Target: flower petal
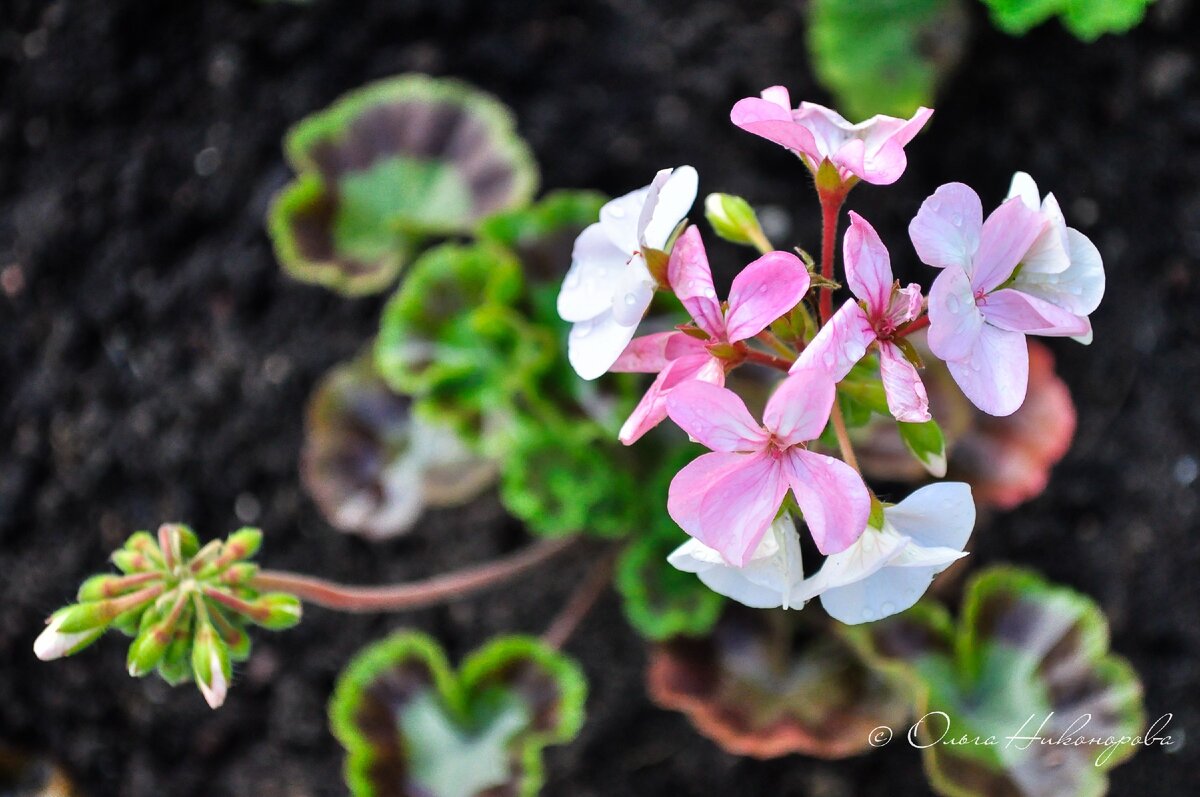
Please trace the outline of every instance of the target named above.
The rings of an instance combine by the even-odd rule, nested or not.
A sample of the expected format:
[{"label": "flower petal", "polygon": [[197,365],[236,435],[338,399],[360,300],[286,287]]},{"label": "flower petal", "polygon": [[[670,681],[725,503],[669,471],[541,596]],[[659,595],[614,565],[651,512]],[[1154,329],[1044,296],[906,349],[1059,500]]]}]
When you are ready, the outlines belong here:
[{"label": "flower petal", "polygon": [[1020,407],[1026,395],[1029,369],[1027,343],[1023,333],[1003,330],[990,325],[984,325],[971,351],[961,360],[947,361],[947,366],[962,391],[980,410],[995,416],[1008,416]]},{"label": "flower petal", "polygon": [[818,550],[825,554],[833,554],[845,550],[861,535],[866,526],[870,508],[870,497],[860,475],[850,466],[838,459],[793,447],[782,459],[788,480]]},{"label": "flower petal", "polygon": [[717,385],[723,385],[725,375],[722,363],[705,352],[670,361],[656,378],[620,430],[619,439],[624,445],[630,445],[664,420],[667,416],[666,398],[674,388],[688,380],[697,380]]},{"label": "flower petal", "polygon": [[830,555],[825,561],[820,570],[805,582],[804,593],[807,597],[814,597],[844,586],[856,583],[878,572],[902,552],[911,540],[890,530],[867,529],[845,550]]},{"label": "flower petal", "polygon": [[[695,340],[676,330],[655,333],[634,338],[609,370],[613,372],[632,373],[659,373],[673,358],[667,357],[667,344],[673,337],[680,337]],[[696,339],[695,343],[702,347],[702,342]]]},{"label": "flower petal", "polygon": [[970,269],[971,283],[975,291],[989,292],[1009,279],[1018,265],[1049,223],[1040,212],[1028,209],[1018,196],[1006,201],[988,216],[980,233],[979,246]]},{"label": "flower petal", "polygon": [[802,369],[793,372],[778,385],[765,407],[764,414],[764,427],[771,432],[782,447],[793,446],[817,438],[828,422],[836,391],[832,379],[822,369]]},{"label": "flower petal", "polygon": [[722,472],[701,500],[699,510],[700,539],[706,544],[718,550],[727,561],[740,567],[746,564],[777,514],[788,486],[780,461],[765,454],[743,455],[743,464],[736,468]]},{"label": "flower petal", "polygon": [[[909,542],[874,572],[848,584],[828,589],[821,594],[822,605],[830,616],[848,625],[852,625],[879,620],[906,610],[915,604],[926,591],[934,576],[965,554],[940,548],[929,552]],[[922,566],[900,564],[907,559],[927,563]],[[863,536],[884,536],[870,531]],[[896,534],[896,539],[907,539]]]},{"label": "flower petal", "polygon": [[773,95],[772,99],[746,98],[739,101],[732,108],[730,118],[733,124],[746,131],[772,141],[809,158],[815,167],[825,156],[819,149],[812,131],[793,120],[793,112],[777,104],[778,95]]},{"label": "flower petal", "polygon": [[918,489],[896,505],[884,508],[885,521],[900,534],[912,538],[913,542],[925,547],[946,547],[962,551],[974,527],[976,519],[976,510],[969,485],[961,482],[939,482]]},{"label": "flower petal", "polygon": [[1060,273],[1046,273],[1030,270],[1027,266],[1022,268],[1011,286],[1025,293],[1038,297],[1080,316],[1085,316],[1095,311],[1104,295],[1106,281],[1101,255],[1093,243],[1082,233],[1072,228],[1067,228],[1067,236],[1070,265]]},{"label": "flower petal", "polygon": [[854,295],[865,302],[871,318],[879,318],[885,315],[889,307],[894,281],[889,254],[874,228],[862,217],[854,211],[849,211],[850,225],[843,239],[843,253],[847,282]]},{"label": "flower petal", "polygon": [[801,353],[789,372],[795,373],[801,370],[815,369],[823,371],[835,382],[841,381],[865,354],[868,346],[876,340],[876,334],[865,312],[854,299],[849,299],[828,321]]},{"label": "flower petal", "polygon": [[678,386],[667,399],[668,414],[689,436],[715,451],[729,452],[738,451],[754,451],[760,449],[766,440],[766,433],[755,421],[740,398],[730,390],[702,382],[691,381]]},{"label": "flower petal", "polygon": [[576,239],[572,255],[572,262],[557,299],[557,309],[560,317],[569,322],[577,322],[593,318],[611,307],[612,287],[622,273],[629,255],[614,246],[598,222],[586,227]]},{"label": "flower petal", "polygon": [[978,195],[963,183],[948,183],[938,188],[935,193],[926,199],[909,226],[909,235],[921,261],[931,266],[942,268],[954,266],[969,272],[973,258],[979,246],[983,223],[982,206]]},{"label": "flower petal", "polygon": [[1008,288],[987,295],[978,306],[987,322],[1001,329],[1031,334],[1050,336],[1072,336],[1084,334],[1087,330],[1086,320],[1047,301],[1014,289]]},{"label": "flower petal", "polygon": [[612,285],[611,302],[613,317],[619,324],[636,326],[644,316],[652,300],[656,288],[656,284],[648,269],[642,254],[638,251],[630,260]]},{"label": "flower petal", "polygon": [[700,538],[700,504],[707,492],[726,472],[742,466],[750,455],[724,452],[709,452],[698,457],[680,470],[673,478],[669,487],[667,507],[669,515],[685,532],[696,538]]},{"label": "flower petal", "polygon": [[727,563],[717,551],[694,539],[680,546],[668,556],[668,562],[681,571],[696,573],[702,582],[712,590],[752,608],[793,608],[797,602],[794,597],[803,581],[803,569],[798,536],[789,515],[772,523],[771,533],[765,534],[744,567],[736,567]]},{"label": "flower petal", "polygon": [[1041,205],[1041,195],[1033,178],[1027,172],[1019,171],[1013,174],[1006,200],[1019,196],[1026,207],[1032,210],[1039,210]]},{"label": "flower petal", "polygon": [[606,235],[614,246],[623,253],[625,260],[640,247],[638,232],[639,222],[652,186],[645,186],[613,199],[603,205],[600,211],[600,223]]},{"label": "flower petal", "polygon": [[921,130],[933,113],[931,109],[920,107],[911,119],[907,120],[881,115],[877,115],[852,127],[852,137],[838,149],[831,159],[836,166],[858,176],[868,183],[883,185],[894,183],[904,173],[907,163],[904,147]]},{"label": "flower petal", "polygon": [[729,296],[728,312],[725,321],[727,340],[734,342],[753,337],[796,306],[808,290],[810,283],[808,271],[798,257],[788,252],[775,251],[766,254],[749,264],[733,280]]},{"label": "flower petal", "polygon": [[711,336],[718,339],[724,337],[725,325],[713,281],[711,270],[699,229],[693,224],[687,228],[674,245],[668,263],[668,280],[672,289],[697,325]]},{"label": "flower petal", "polygon": [[906,357],[898,346],[890,342],[880,342],[880,363],[881,375],[889,410],[898,421],[909,423],[922,423],[931,420],[927,393],[917,369]]},{"label": "flower petal", "polygon": [[966,273],[956,268],[947,268],[932,283],[928,301],[928,312],[930,320],[928,343],[931,351],[939,358],[948,361],[960,359],[968,355],[974,347],[985,324],[983,315],[976,304],[969,278]]},{"label": "flower petal", "polygon": [[1060,207],[1053,194],[1047,194],[1043,201],[1031,176],[1024,172],[1016,172],[1013,177],[1007,198],[1019,196],[1026,207],[1039,212],[1049,222],[1046,228],[1031,246],[1022,260],[1023,270],[1045,273],[1057,273],[1062,271],[1070,264],[1065,220]]},{"label": "flower petal", "polygon": [[568,360],[578,375],[585,380],[595,379],[607,372],[609,368],[620,356],[636,332],[636,325],[628,326],[619,323],[614,319],[611,309],[594,318],[578,322],[573,325],[568,338]]},{"label": "flower petal", "polygon": [[673,169],[661,170],[653,183],[639,222],[638,248],[645,246],[660,250],[664,249],[672,232],[686,216],[695,201],[698,188],[698,174],[693,167],[685,165]]}]

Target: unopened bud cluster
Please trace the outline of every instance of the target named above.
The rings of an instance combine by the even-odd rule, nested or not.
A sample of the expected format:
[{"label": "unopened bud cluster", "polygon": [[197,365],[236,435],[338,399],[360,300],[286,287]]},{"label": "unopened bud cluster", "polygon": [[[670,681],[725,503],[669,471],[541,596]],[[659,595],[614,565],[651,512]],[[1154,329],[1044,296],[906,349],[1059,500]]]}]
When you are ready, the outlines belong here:
[{"label": "unopened bud cluster", "polygon": [[215,709],[223,703],[231,680],[231,662],[247,659],[251,644],[246,628],[247,622],[273,630],[287,629],[300,621],[301,601],[287,593],[260,593],[252,587],[258,567],[249,561],[260,547],[262,535],[258,529],[245,528],[201,546],[193,530],[181,524],[163,524],[156,537],[144,531],[135,532],[111,558],[121,574],[101,574],[90,577],[80,586],[76,602],[53,613],[34,645],[35,654],[43,661],[71,655],[85,648],[111,627],[133,638],[127,658],[129,675],[140,677],[156,672],[172,686],[194,679],[208,704]]}]

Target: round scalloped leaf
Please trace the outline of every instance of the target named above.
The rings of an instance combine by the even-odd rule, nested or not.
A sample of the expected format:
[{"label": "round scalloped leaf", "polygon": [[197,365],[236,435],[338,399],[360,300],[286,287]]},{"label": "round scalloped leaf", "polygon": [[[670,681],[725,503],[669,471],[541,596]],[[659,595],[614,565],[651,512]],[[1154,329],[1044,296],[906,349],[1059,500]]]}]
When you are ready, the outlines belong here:
[{"label": "round scalloped leaf", "polygon": [[494,464],[476,455],[452,429],[413,413],[411,399],[394,393],[379,377],[370,354],[337,366],[325,375],[310,400],[306,416],[305,442],[300,469],[304,484],[324,516],[335,528],[382,540],[409,532],[425,507],[458,505],[471,499],[493,482],[496,471]]},{"label": "round scalloped leaf", "polygon": [[931,106],[939,84],[956,67],[964,51],[970,24],[961,0],[815,0],[809,6],[808,45],[814,68],[821,81],[836,97],[840,110],[852,118],[866,118],[877,113],[908,118],[920,105]]},{"label": "round scalloped leaf", "polygon": [[[1000,567],[978,574],[967,587],[962,616],[957,628],[942,608],[926,602],[887,621],[840,629],[873,664],[909,686],[917,702],[918,733],[927,772],[937,793],[950,797],[1099,797],[1107,792],[1107,771],[1134,754],[1133,740],[1145,727],[1141,685],[1127,661],[1109,652],[1108,625],[1099,608],[1088,598],[1027,571]],[[934,743],[964,737],[981,743],[956,744]],[[1048,742],[1008,740],[1012,737],[1040,737]]]},{"label": "round scalloped leaf", "polygon": [[504,794],[526,797],[537,794],[544,779],[542,749],[548,745],[565,743],[574,738],[582,724],[586,694],[585,676],[573,661],[532,638],[502,636],[471,655],[455,674],[438,642],[418,632],[400,632],[361,651],[339,678],[329,708],[332,731],[347,751],[345,774],[352,797],[470,797]]},{"label": "round scalloped leaf", "polygon": [[1106,33],[1124,33],[1141,22],[1148,6],[1154,0],[982,0],[990,9],[992,22],[999,28],[1012,35],[1021,35],[1057,14],[1068,29],[1081,40],[1093,41]]},{"label": "round scalloped leaf", "polygon": [[520,267],[507,250],[491,245],[458,246],[446,244],[430,250],[419,258],[406,281],[385,307],[375,350],[377,368],[390,387],[417,399],[422,412],[443,417],[462,432],[482,427],[482,416],[502,410],[513,393],[529,385],[535,375],[549,366],[558,348],[549,331],[531,323],[512,307],[522,290]]},{"label": "round scalloped leaf", "polygon": [[511,111],[492,96],[457,81],[418,75],[406,75],[374,83],[343,96],[328,108],[301,121],[286,135],[285,150],[298,178],[281,192],[271,208],[268,225],[280,262],[296,279],[321,284],[351,296],[379,291],[391,283],[422,240],[430,236],[470,233],[482,218],[528,204],[536,191],[539,176],[530,150],[517,133]]},{"label": "round scalloped leaf", "polygon": [[479,227],[478,234],[481,239],[497,242],[513,250],[523,265],[527,277],[533,282],[552,282],[557,289],[570,264],[575,239],[587,226],[598,221],[600,209],[607,200],[604,195],[594,191],[560,190],[548,194],[531,207],[501,213],[484,220]]},{"label": "round scalloped leaf", "polygon": [[523,521],[532,532],[551,537],[582,533],[603,537],[621,536],[637,530],[642,524],[642,503],[646,497],[638,489],[627,451],[613,440],[601,427],[583,418],[549,424],[538,418],[521,418],[510,429],[501,465],[500,497],[508,511]]},{"label": "round scalloped leaf", "polygon": [[623,599],[623,608],[626,618],[641,635],[653,640],[664,640],[679,636],[699,636],[709,633],[720,616],[725,598],[709,589],[691,574],[679,571],[667,562],[667,557],[684,539],[680,536],[652,535],[638,539],[622,552],[616,567],[616,586]]},{"label": "round scalloped leaf", "polygon": [[810,628],[798,639],[796,623],[805,621],[801,615],[781,611],[747,611],[732,606],[706,638],[679,638],[657,645],[652,651],[647,677],[649,693],[658,705],[685,713],[698,730],[731,753],[765,759],[796,753],[831,759],[853,756],[867,748],[870,731],[881,725],[900,726],[908,715],[908,704],[902,692],[864,666],[850,647],[835,636]]}]

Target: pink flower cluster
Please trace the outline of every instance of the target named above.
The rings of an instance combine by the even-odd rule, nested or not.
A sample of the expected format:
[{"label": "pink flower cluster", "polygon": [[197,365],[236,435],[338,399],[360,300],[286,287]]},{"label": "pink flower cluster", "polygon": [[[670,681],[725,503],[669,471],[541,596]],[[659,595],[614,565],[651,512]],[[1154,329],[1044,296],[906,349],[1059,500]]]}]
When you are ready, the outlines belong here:
[{"label": "pink flower cluster", "polygon": [[[696,176],[690,166],[661,172],[650,187],[615,200],[579,238],[559,304],[564,318],[576,324],[570,340],[570,361],[585,379],[613,370],[657,375],[619,434],[630,445],[667,418],[710,450],[679,471],[671,484],[667,510],[698,547],[675,558],[723,585],[751,579],[757,606],[778,571],[785,607],[798,576],[791,564],[765,567],[762,562],[794,549],[786,539],[767,536],[790,511],[789,492],[830,572],[805,582],[843,591],[885,565],[939,569],[960,556],[974,511],[956,510],[955,545],[921,548],[908,537],[863,537],[891,529],[871,508],[878,503],[855,468],[837,402],[838,384],[849,378],[875,380],[895,421],[912,425],[931,422],[929,402],[909,335],[927,326],[929,349],[945,362],[964,394],[982,410],[1000,417],[1014,412],[1024,401],[1030,369],[1025,335],[1067,336],[1090,342],[1090,321],[1105,289],[1100,253],[1082,233],[1067,227],[1053,194],[1042,198],[1029,175],[1016,174],[1007,199],[984,220],[980,197],[960,182],[941,186],[923,203],[908,229],[917,258],[940,270],[926,298],[917,284],[902,286],[893,276],[889,251],[871,224],[853,211],[842,244],[844,283],[851,295],[835,313],[827,300],[819,326],[806,301],[812,291],[833,291],[833,251],[822,252],[822,280],[816,281],[798,256],[760,244],[761,255],[734,277],[726,303],[719,300],[700,230],[693,224],[672,240],[695,198]],[[732,123],[794,152],[815,177],[829,241],[834,238],[839,205],[856,182],[887,185],[899,179],[908,164],[904,149],[933,114],[923,107],[909,120],[878,116],[857,125],[811,102],[792,109],[787,89],[774,87],[734,105]],[[771,395],[759,424],[736,393],[725,387],[727,373],[749,362],[788,372]],[[656,290],[672,293],[691,318],[674,328],[633,338]],[[808,448],[832,424],[841,444],[842,460]],[[653,250],[666,259],[665,274],[647,269]],[[736,575],[711,576],[716,562]],[[876,578],[872,583],[905,583],[913,580]]]}]

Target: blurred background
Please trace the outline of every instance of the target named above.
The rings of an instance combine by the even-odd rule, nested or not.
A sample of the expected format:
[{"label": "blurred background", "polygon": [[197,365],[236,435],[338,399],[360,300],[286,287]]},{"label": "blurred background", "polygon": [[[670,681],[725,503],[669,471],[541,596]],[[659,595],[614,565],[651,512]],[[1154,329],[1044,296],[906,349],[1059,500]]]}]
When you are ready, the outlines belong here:
[{"label": "blurred background", "polygon": [[[186,519],[206,538],[249,523],[268,530],[264,562],[360,582],[413,579],[523,545],[523,532],[491,494],[463,509],[433,511],[407,539],[375,545],[331,531],[300,487],[297,471],[305,399],[322,372],[358,351],[374,333],[383,297],[347,300],[282,275],[262,226],[268,202],[290,177],[279,144],[287,127],[366,81],[413,70],[464,78],[511,104],[542,168],[544,188],[595,188],[614,195],[645,184],[657,168],[688,163],[699,168],[702,191],[730,191],[768,208],[782,238],[816,250],[818,215],[807,176],[785,151],[735,129],[727,119],[732,102],[775,83],[789,85],[793,98],[830,102],[808,63],[804,2],[352,0],[295,5],[232,0],[180,3],[4,0],[0,16],[0,748],[20,748],[64,767],[90,796],[341,795],[341,750],[325,728],[325,704],[336,674],[358,647],[399,626],[428,629],[457,657],[499,630],[538,632],[586,568],[579,558],[486,596],[406,615],[350,617],[314,610],[288,635],[260,635],[226,707],[212,713],[194,690],[124,677],[124,646],[102,642],[77,658],[41,665],[30,650],[43,618],[133,530]],[[974,560],[1026,564],[1095,598],[1111,620],[1114,645],[1143,677],[1149,717],[1172,712],[1173,747],[1145,749],[1111,775],[1113,795],[1189,795],[1200,789],[1200,542],[1200,347],[1200,79],[1195,38],[1200,12],[1191,0],[1159,0],[1133,32],[1085,44],[1053,21],[1018,39],[992,28],[979,4],[967,3],[960,64],[944,81],[931,125],[908,149],[909,169],[893,188],[862,186],[849,199],[890,245],[899,277],[929,281],[907,244],[906,226],[923,198],[945,181],[967,181],[991,208],[1004,197],[1013,170],[1028,170],[1103,252],[1109,281],[1090,350],[1062,340],[1050,344],[1080,412],[1076,442],[1041,497],[997,519],[975,542]],[[928,794],[917,752],[900,743],[848,762],[742,760],[721,752],[678,715],[654,708],[643,694],[644,647],[608,596],[568,646],[593,680],[588,722],[573,745],[549,750],[546,795],[775,794],[851,797]],[[725,280],[743,259],[722,262]]]}]

